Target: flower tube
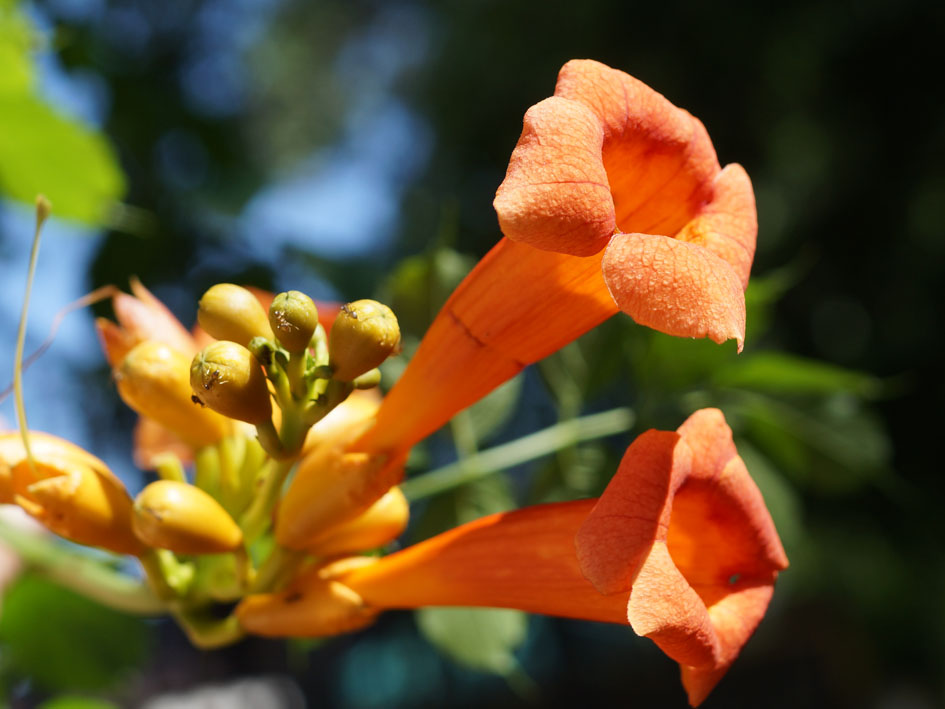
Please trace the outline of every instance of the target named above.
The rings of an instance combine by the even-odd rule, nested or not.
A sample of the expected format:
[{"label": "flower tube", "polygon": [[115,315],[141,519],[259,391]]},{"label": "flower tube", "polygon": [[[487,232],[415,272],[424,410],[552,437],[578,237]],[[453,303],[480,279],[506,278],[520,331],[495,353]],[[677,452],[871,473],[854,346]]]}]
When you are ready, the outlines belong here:
[{"label": "flower tube", "polygon": [[526,366],[545,357],[622,310],[639,323],[676,336],[708,337],[719,343],[735,338],[740,350],[744,339],[744,293],[754,252],[757,225],[753,192],[747,174],[739,165],[720,166],[705,128],[697,119],[633,77],[591,60],[568,61],[559,74],[555,95],[531,107],[494,203],[504,237],[462,282],[438,314],[404,374],[384,401],[376,426],[357,444],[360,450],[381,451],[408,448]]},{"label": "flower tube", "polygon": [[730,666],[765,614],[778,573],[788,562],[763,499],[735,449],[730,430],[718,409],[696,411],[676,432],[648,431],[637,438],[627,451],[614,478],[600,499],[542,505],[490,516],[449,531],[336,578],[362,599],[358,610],[431,606],[488,606],[630,625],[635,632],[650,638],[679,665],[691,705],[700,704]]}]

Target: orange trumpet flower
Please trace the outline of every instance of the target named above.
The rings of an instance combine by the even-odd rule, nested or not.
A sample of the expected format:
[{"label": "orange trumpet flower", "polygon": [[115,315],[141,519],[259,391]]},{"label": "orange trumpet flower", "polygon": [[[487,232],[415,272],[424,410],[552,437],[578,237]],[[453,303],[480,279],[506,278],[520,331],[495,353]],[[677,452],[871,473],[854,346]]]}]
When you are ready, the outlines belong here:
[{"label": "orange trumpet flower", "polygon": [[693,707],[702,702],[729,667],[764,616],[778,572],[789,564],[763,499],[735,449],[730,429],[719,410],[708,409],[695,412],[676,432],[649,431],[637,438],[627,451],[613,480],[599,499],[543,505],[495,515],[461,526],[337,578],[362,599],[358,609],[412,608],[423,606],[488,606],[615,623],[628,623],[636,633],[650,638],[681,667],[682,680]]},{"label": "orange trumpet flower", "polygon": [[591,60],[568,61],[559,74],[555,95],[531,107],[525,115],[524,128],[494,202],[504,237],[457,288],[436,318],[411,363],[382,406],[376,427],[357,446],[368,451],[404,450],[412,445],[526,366],[561,348],[621,309],[639,323],[673,335],[744,343],[744,292],[753,258],[757,226],[753,192],[746,172],[736,164],[721,169],[711,142],[700,121],[633,77]]}]

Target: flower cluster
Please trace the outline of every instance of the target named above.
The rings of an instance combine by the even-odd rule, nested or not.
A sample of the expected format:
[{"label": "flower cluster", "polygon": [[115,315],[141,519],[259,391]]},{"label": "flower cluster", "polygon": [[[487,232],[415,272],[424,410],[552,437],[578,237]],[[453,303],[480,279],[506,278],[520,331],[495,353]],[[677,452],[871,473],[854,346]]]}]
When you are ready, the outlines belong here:
[{"label": "flower cluster", "polygon": [[[364,627],[385,609],[443,605],[488,606],[627,624],[679,663],[691,704],[700,704],[729,667],[766,612],[776,577],[788,563],[765,505],[734,446],[731,431],[718,409],[697,410],[677,431],[645,431],[631,445],[601,498],[536,506],[483,518],[387,556],[367,555],[399,536],[407,524],[408,503],[397,487],[409,448],[521,369],[553,352],[619,311],[670,335],[744,341],[744,293],[753,256],[757,225],[751,183],[740,165],[720,166],[705,129],[697,119],[629,75],[592,61],[571,61],[562,68],[554,95],[531,108],[494,203],[504,237],[457,288],[434,321],[402,376],[383,400],[377,396],[378,366],[400,346],[397,320],[386,305],[360,300],[335,309],[294,290],[272,297],[227,283],[212,287],[198,303],[199,327],[190,333],[139,283],[113,300],[117,322],[98,320],[99,333],[122,399],[140,415],[135,441],[136,463],[160,476],[133,499],[100,459],[65,441],[39,432],[0,434],[0,502],[15,503],[66,539],[139,557],[155,594],[197,642],[208,647],[231,641],[245,632],[271,636],[326,636]],[[216,622],[206,612],[215,601],[238,602],[232,616]]]}]

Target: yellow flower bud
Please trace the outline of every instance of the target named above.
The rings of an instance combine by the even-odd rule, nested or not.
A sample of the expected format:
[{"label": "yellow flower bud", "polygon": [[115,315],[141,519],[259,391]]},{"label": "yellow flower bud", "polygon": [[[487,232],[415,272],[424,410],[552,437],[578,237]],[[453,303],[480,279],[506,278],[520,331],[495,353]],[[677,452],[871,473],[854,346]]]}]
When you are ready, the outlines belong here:
[{"label": "yellow flower bud", "polygon": [[316,556],[329,557],[340,556],[379,547],[398,537],[406,528],[409,517],[409,505],[405,497],[398,487],[393,487],[365,512],[351,520],[329,529],[309,545],[309,551]]},{"label": "yellow flower bud", "polygon": [[350,381],[381,364],[387,357],[398,350],[400,343],[400,332],[396,316],[387,306],[372,300],[360,300],[343,305],[332,326],[329,339],[329,355],[334,378],[346,382]]},{"label": "yellow flower bud", "polygon": [[[26,454],[20,431],[7,431],[0,434],[0,504],[12,503],[16,494],[24,492],[25,488],[43,477],[34,475],[26,460]],[[106,469],[104,462],[75,444],[47,433],[36,431],[29,431],[30,447],[35,460],[42,461],[49,458],[66,459],[92,467]]]},{"label": "yellow flower bud", "polygon": [[389,460],[384,456],[360,452],[345,452],[342,445],[325,445],[313,450],[303,458],[289,487],[279,505],[275,526],[275,535],[280,545],[291,549],[306,550],[311,542],[332,528],[349,521],[364,512],[387,492],[402,476],[403,459]]},{"label": "yellow flower bud", "polygon": [[151,546],[166,549],[182,554],[212,554],[234,551],[242,545],[243,535],[238,525],[217,501],[201,489],[186,483],[169,480],[159,480],[145,487],[134,500],[133,528],[137,537]]},{"label": "yellow flower bud", "polygon": [[272,637],[321,637],[349,632],[366,626],[374,620],[378,612],[365,606],[359,595],[343,584],[332,579],[330,567],[324,567],[306,572],[295,580],[284,590],[278,593],[249,595],[238,605],[235,612],[240,624],[250,633]]},{"label": "yellow flower bud", "polygon": [[280,344],[290,352],[304,352],[308,346],[319,322],[317,309],[311,298],[302,292],[294,290],[278,294],[270,306],[268,317],[268,322]]},{"label": "yellow flower bud", "polygon": [[54,533],[79,544],[104,548],[119,553],[139,555],[145,548],[131,530],[132,502],[120,480],[100,461],[89,454],[77,456],[66,448],[60,453],[45,450],[41,444],[33,450],[34,468],[25,458],[13,467],[13,474],[16,503]]},{"label": "yellow flower bud", "polygon": [[256,425],[271,421],[272,409],[267,381],[259,363],[248,349],[232,341],[220,341],[210,345],[195,356],[190,368],[190,384],[195,398],[212,409],[228,417]]},{"label": "yellow flower bud", "polygon": [[208,408],[203,407],[192,401],[189,373],[190,362],[188,356],[160,342],[154,341],[145,341],[134,347],[125,357],[115,374],[119,394],[126,404],[143,416],[153,419],[195,448],[213,444],[222,439],[232,428],[231,422]]},{"label": "yellow flower bud", "polygon": [[198,305],[198,322],[205,331],[218,340],[227,340],[246,346],[253,337],[259,336],[271,339],[273,335],[270,329],[265,311],[255,296],[247,289],[234,284],[224,283],[212,286],[201,298]]}]

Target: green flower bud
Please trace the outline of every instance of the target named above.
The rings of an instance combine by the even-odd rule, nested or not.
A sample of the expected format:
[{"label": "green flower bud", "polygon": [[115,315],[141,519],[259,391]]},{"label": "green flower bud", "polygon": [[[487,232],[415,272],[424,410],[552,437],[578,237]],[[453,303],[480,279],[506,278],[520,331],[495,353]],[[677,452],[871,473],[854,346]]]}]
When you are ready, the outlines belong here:
[{"label": "green flower bud", "polygon": [[294,290],[278,294],[274,299],[269,310],[268,321],[280,344],[290,352],[305,352],[319,322],[317,309],[311,298],[302,292]]},{"label": "green flower bud", "polygon": [[217,340],[227,340],[246,346],[253,337],[260,336],[272,339],[272,334],[265,311],[254,295],[248,289],[233,284],[223,283],[212,286],[201,298],[198,305],[198,320],[201,327]]},{"label": "green flower bud", "polygon": [[393,312],[385,305],[373,300],[360,300],[343,305],[330,331],[329,346],[330,363],[335,379],[346,382],[351,381],[379,365],[390,355],[399,349],[400,333],[397,320]]},{"label": "green flower bud", "polygon": [[208,346],[193,359],[190,371],[190,382],[195,398],[215,411],[228,417],[246,422],[257,426],[271,421],[272,409],[267,381],[259,363],[249,350],[239,344],[228,341],[219,341]]}]

